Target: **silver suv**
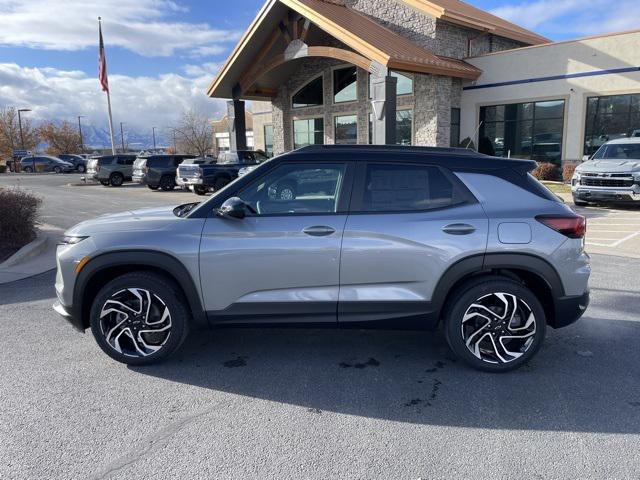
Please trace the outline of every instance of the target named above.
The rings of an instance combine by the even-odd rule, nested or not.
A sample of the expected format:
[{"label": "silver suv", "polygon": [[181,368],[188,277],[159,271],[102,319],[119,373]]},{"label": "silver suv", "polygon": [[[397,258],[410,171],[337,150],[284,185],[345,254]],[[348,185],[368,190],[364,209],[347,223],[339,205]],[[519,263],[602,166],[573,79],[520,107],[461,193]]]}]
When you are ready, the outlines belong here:
[{"label": "silver suv", "polygon": [[519,367],[531,359],[542,343],[547,325],[558,329],[577,320],[587,308],[590,265],[584,246],[585,221],[528,174],[535,162],[493,158],[462,149],[355,146],[312,146],[274,158],[227,186],[203,203],[120,213],[81,223],[68,231],[57,252],[56,310],[82,331],[90,327],[100,347],[112,358],[128,364],[149,364],[167,357],[181,345],[190,328],[203,326],[272,325],[433,329],[441,324],[451,349],[471,366],[488,371],[505,371]]},{"label": "silver suv", "polygon": [[622,138],[607,142],[598,149],[595,154],[577,167],[572,179],[572,193],[575,205],[584,206],[591,202],[603,203],[607,202],[640,204],[640,138]]}]

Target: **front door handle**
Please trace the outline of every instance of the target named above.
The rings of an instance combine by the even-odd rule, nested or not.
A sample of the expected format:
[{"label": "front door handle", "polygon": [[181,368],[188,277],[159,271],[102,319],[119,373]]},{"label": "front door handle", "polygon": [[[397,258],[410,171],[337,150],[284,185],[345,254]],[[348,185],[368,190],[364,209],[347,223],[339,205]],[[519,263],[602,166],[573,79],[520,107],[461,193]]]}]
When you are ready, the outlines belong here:
[{"label": "front door handle", "polygon": [[442,231],[448,234],[455,235],[466,235],[474,233],[477,229],[473,226],[468,224],[459,223],[454,224],[450,224],[443,227]]},{"label": "front door handle", "polygon": [[303,232],[308,235],[317,237],[328,236],[336,232],[334,228],[327,226],[311,226],[304,229]]}]

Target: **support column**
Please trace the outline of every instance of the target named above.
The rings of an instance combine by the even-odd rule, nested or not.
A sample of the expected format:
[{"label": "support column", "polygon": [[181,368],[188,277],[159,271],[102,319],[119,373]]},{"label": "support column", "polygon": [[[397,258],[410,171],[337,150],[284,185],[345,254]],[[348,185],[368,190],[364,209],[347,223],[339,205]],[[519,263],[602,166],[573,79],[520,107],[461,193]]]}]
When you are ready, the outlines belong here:
[{"label": "support column", "polygon": [[246,150],[247,146],[246,135],[245,108],[245,102],[237,99],[227,101],[227,118],[230,143],[230,151],[242,150]]},{"label": "support column", "polygon": [[373,109],[372,134],[373,144],[382,145],[392,145],[396,144],[396,117],[397,95],[397,78],[390,75],[388,69],[381,65],[377,65],[373,70],[371,78],[373,91],[371,100]]}]

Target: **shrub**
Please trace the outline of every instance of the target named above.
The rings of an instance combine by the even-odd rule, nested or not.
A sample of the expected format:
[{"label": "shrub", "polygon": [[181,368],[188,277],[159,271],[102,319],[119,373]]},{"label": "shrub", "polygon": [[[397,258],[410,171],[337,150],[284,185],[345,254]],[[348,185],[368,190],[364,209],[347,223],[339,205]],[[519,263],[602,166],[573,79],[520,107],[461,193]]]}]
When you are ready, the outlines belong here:
[{"label": "shrub", "polygon": [[6,173],[7,169],[7,166],[5,165],[0,165],[0,173]]},{"label": "shrub", "polygon": [[538,163],[538,166],[530,173],[539,180],[548,181],[557,181],[560,177],[560,173],[559,169],[555,164],[548,162]]},{"label": "shrub", "polygon": [[8,250],[17,249],[25,245],[31,241],[36,237],[36,230],[35,225],[38,215],[38,211],[42,202],[40,198],[30,193],[17,189],[4,189],[0,188],[0,249]]},{"label": "shrub", "polygon": [[572,178],[574,173],[577,166],[576,164],[566,163],[563,167],[562,173],[562,177],[565,182],[569,182]]}]

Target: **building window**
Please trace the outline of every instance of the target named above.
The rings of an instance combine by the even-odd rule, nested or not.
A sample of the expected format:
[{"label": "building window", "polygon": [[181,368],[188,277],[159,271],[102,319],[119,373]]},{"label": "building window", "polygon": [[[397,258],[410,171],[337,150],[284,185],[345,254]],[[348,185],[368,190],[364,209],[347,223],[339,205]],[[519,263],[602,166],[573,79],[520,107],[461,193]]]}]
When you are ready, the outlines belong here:
[{"label": "building window", "polygon": [[273,125],[264,125],[264,138],[265,154],[269,157],[273,157],[273,141],[274,129]]},{"label": "building window", "polygon": [[336,116],[334,122],[334,140],[335,144],[357,144],[357,115],[346,115],[344,116]]},{"label": "building window", "polygon": [[294,108],[310,107],[323,105],[323,78],[321,76],[311,81],[294,94],[292,98],[292,103]]},{"label": "building window", "polygon": [[316,118],[298,120],[294,120],[293,124],[294,132],[294,148],[296,149],[315,144],[324,144],[324,121],[322,117]]},{"label": "building window", "polygon": [[224,133],[220,134],[216,134],[216,139],[217,143],[218,151],[222,152],[231,150],[230,149],[230,141],[229,134],[227,133]]},{"label": "building window", "polygon": [[620,138],[626,138],[634,136],[640,136],[640,93],[636,94],[595,97],[588,97],[587,104],[586,125],[584,151],[584,155],[592,155],[604,142]]},{"label": "building window", "polygon": [[[411,76],[403,74],[393,71],[392,70],[390,75],[398,79],[397,84],[397,96],[408,95],[413,95],[413,79]],[[369,97],[372,98],[373,96],[373,85],[371,79],[371,75],[369,75]]]},{"label": "building window", "polygon": [[482,153],[496,156],[531,159],[541,162],[561,163],[564,122],[565,100],[548,101],[480,107],[480,120],[481,124],[478,149]]},{"label": "building window", "polygon": [[352,102],[357,100],[357,67],[348,67],[334,70],[333,73],[333,85],[334,103]]},{"label": "building window", "polygon": [[[405,109],[403,110],[397,110],[396,115],[396,145],[412,146],[413,136],[413,110],[409,109]],[[370,113],[369,120],[369,144],[373,144],[373,115]]]},{"label": "building window", "polygon": [[460,108],[451,108],[450,135],[450,147],[458,147],[460,144]]}]

